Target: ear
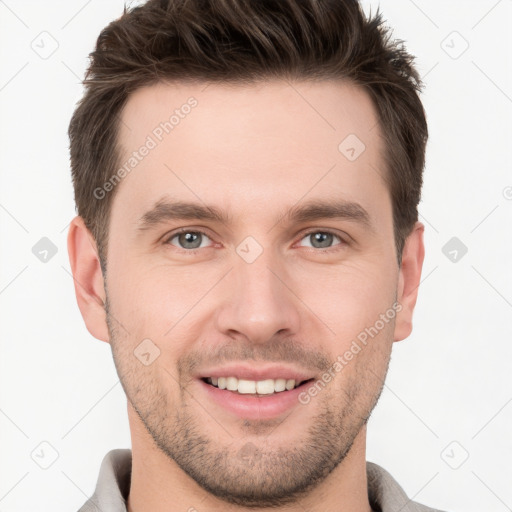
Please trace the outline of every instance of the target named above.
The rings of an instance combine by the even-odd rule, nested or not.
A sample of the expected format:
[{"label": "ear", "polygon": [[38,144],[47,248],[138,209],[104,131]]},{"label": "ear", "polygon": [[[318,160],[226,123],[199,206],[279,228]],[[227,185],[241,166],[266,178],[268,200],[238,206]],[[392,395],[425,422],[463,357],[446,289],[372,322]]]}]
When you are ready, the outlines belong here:
[{"label": "ear", "polygon": [[106,320],[105,303],[106,297],[96,242],[80,216],[76,216],[70,223],[67,242],[71,268],[74,281],[75,293],[80,311],[90,334],[101,341],[109,341],[108,329]]},{"label": "ear", "polygon": [[415,225],[405,242],[402,254],[402,261],[399,272],[397,295],[397,300],[401,307],[397,315],[395,324],[394,337],[394,341],[400,341],[408,337],[412,331],[412,317],[417,298],[425,252],[423,240],[424,225],[417,221]]}]

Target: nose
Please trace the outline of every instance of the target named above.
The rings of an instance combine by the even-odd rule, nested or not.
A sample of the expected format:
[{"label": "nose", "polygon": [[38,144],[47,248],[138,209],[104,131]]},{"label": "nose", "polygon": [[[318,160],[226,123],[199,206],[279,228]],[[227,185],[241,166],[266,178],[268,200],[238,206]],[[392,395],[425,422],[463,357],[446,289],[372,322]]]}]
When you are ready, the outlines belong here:
[{"label": "nose", "polygon": [[254,344],[264,344],[277,335],[286,336],[294,335],[299,331],[300,321],[300,301],[294,294],[290,276],[287,275],[283,265],[279,265],[278,259],[271,256],[269,252],[264,251],[256,261],[249,263],[237,257],[233,270],[229,273],[228,278],[224,284],[225,290],[224,299],[217,311],[216,321],[219,331],[231,337],[242,336]]}]

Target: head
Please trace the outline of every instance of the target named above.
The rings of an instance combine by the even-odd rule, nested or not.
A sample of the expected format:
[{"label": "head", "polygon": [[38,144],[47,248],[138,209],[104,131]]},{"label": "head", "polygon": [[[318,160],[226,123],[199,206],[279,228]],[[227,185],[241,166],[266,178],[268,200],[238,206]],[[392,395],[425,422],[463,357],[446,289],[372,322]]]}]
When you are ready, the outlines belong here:
[{"label": "head", "polygon": [[[379,14],[367,18],[356,1],[325,1],[160,0],[128,10],[100,34],[85,81],[86,90],[69,126],[72,174],[78,215],[70,227],[69,248],[79,305],[90,333],[111,344],[114,361],[129,402],[130,422],[138,422],[162,452],[203,488],[228,502],[258,506],[284,504],[324,481],[344,460],[378,400],[387,370],[392,343],[409,336],[424,252],[418,213],[427,130],[424,112],[418,94],[421,85],[410,56],[399,42],[392,41]],[[210,400],[208,379],[229,368],[242,371],[294,372],[306,381],[285,414],[241,414]]]}]

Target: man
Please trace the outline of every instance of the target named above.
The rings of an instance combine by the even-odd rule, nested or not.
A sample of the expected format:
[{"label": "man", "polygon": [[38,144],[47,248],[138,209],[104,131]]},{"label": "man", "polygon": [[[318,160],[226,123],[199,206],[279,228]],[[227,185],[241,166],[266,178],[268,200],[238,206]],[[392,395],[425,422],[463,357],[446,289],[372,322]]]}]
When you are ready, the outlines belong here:
[{"label": "man", "polygon": [[423,226],[417,219],[428,128],[418,94],[420,82],[409,54],[389,38],[379,15],[368,19],[355,1],[302,0],[153,0],[127,11],[100,34],[86,79],[86,92],[70,123],[71,161],[78,215],[70,226],[68,245],[78,304],[90,334],[111,345],[116,368],[127,397],[132,450],[112,450],[104,459],[95,493],[81,511],[227,511],[254,510],[384,512],[433,510],[411,501],[387,471],[365,460],[366,424],[382,390],[393,343],[410,335],[424,255]]}]

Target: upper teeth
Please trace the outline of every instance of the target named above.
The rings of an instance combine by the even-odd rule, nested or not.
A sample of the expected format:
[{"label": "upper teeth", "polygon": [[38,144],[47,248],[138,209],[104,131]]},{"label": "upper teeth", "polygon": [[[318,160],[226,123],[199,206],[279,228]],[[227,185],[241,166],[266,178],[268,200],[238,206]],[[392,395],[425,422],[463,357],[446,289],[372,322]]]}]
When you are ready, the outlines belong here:
[{"label": "upper teeth", "polygon": [[292,379],[269,379],[258,381],[239,379],[235,377],[222,377],[216,378],[212,377],[207,379],[209,383],[221,389],[226,389],[232,391],[236,391],[241,394],[271,394],[275,392],[280,392],[294,389],[296,380]]}]

